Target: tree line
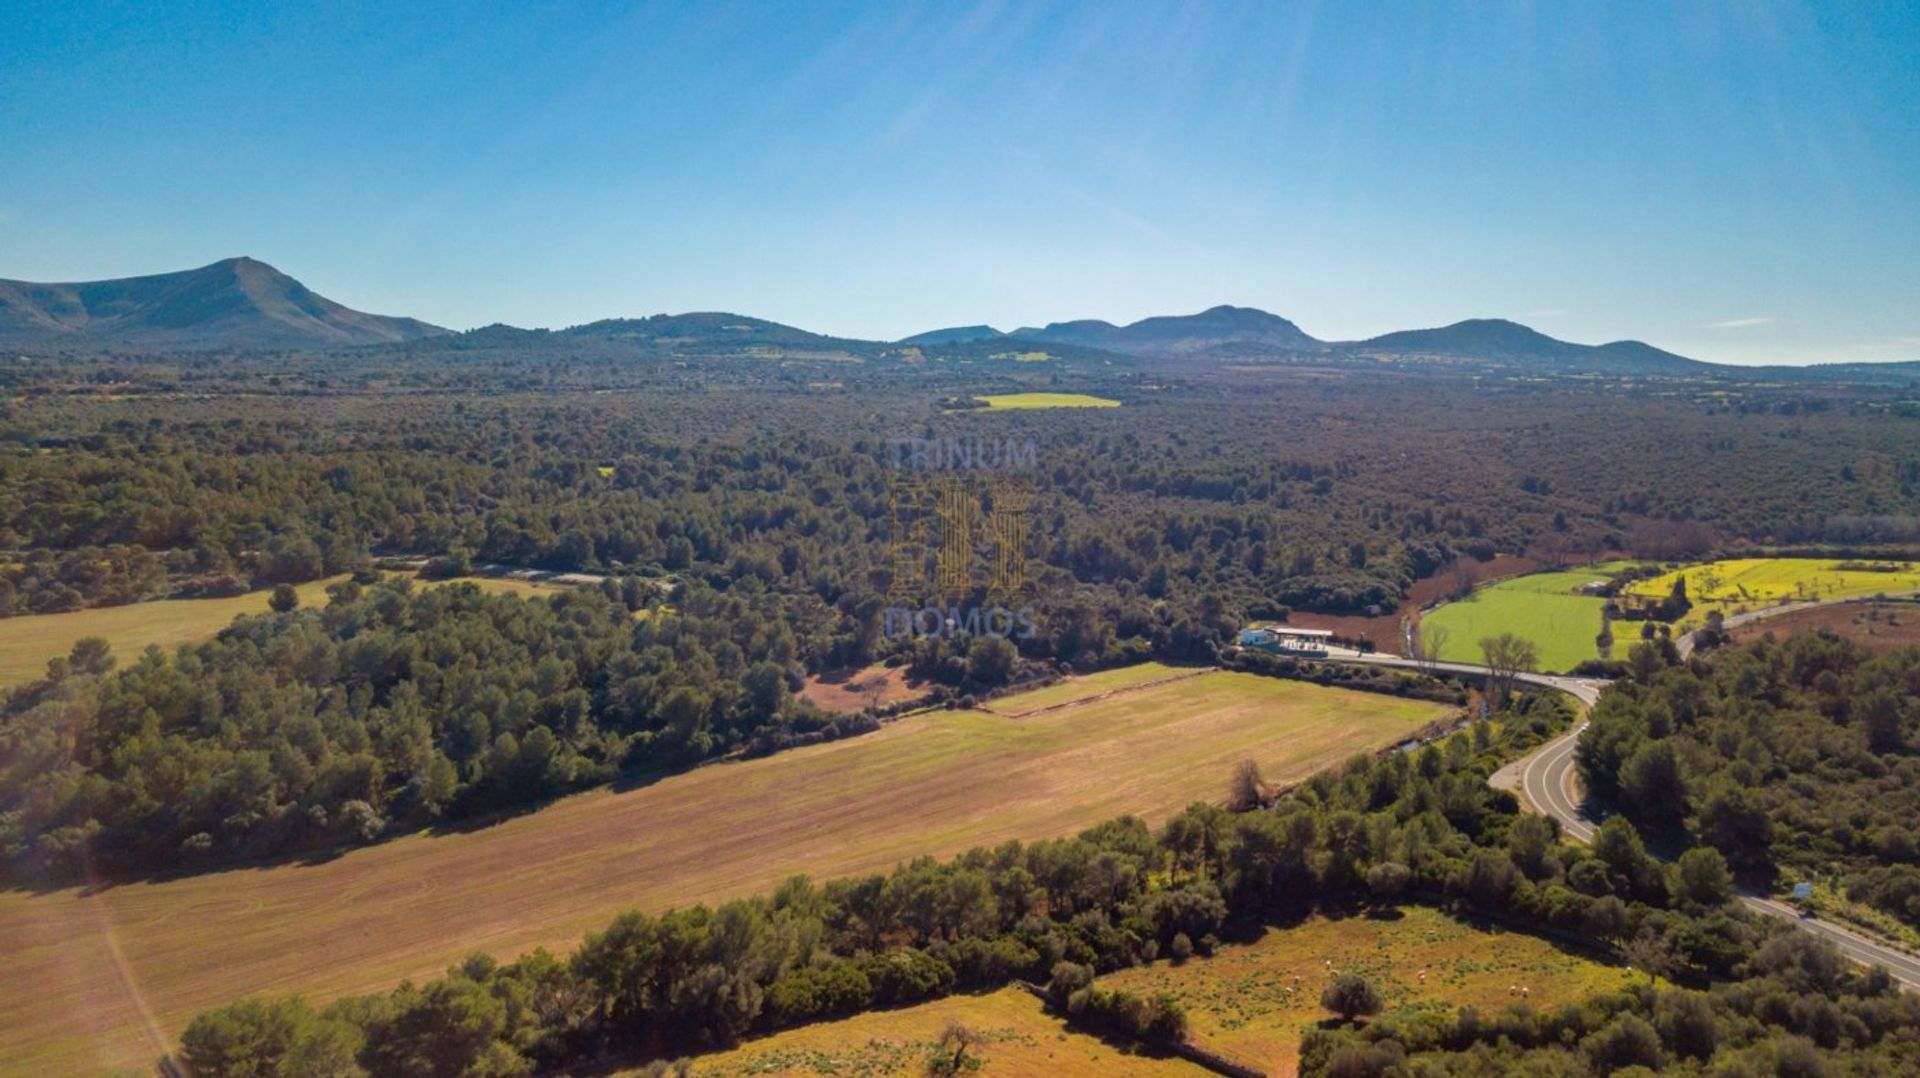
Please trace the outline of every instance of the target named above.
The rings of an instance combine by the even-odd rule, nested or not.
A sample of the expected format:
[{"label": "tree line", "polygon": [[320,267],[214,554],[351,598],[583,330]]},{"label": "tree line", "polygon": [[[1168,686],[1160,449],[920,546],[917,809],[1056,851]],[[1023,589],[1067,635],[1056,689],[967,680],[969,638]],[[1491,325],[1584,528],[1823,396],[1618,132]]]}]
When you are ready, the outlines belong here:
[{"label": "tree line", "polygon": [[[663,1058],[728,1045],[754,1032],[1022,980],[1046,984],[1080,1022],[1147,1038],[1168,1036],[1183,1024],[1176,1006],[1102,993],[1096,974],[1187,952],[1209,954],[1238,919],[1288,924],[1314,910],[1351,911],[1374,903],[1437,900],[1585,936],[1680,984],[1738,980],[1781,970],[1775,938],[1791,929],[1745,915],[1733,904],[1726,865],[1709,851],[1673,867],[1649,857],[1629,821],[1612,819],[1590,848],[1562,843],[1551,821],[1520,813],[1515,798],[1485,782],[1494,767],[1564,728],[1570,717],[1559,700],[1528,694],[1493,720],[1414,753],[1360,759],[1314,778],[1269,808],[1238,814],[1198,803],[1154,831],[1132,817],[1113,820],[1068,839],[976,849],[945,862],[921,857],[888,873],[816,884],[797,876],[766,897],[618,918],[564,959],[542,951],[506,964],[476,955],[433,982],[317,1007],[293,997],[238,1002],[201,1015],[182,1037],[181,1058],[198,1074],[512,1074],[597,1060]],[[1755,1007],[1748,1025],[1716,1042],[1732,1051],[1761,1038],[1796,1033],[1815,1018]],[[1889,1042],[1920,1034],[1920,1013],[1883,988],[1873,993]],[[1824,1060],[1870,1047],[1835,1038],[1814,1051]],[[1845,963],[1809,940],[1808,962]]]}]

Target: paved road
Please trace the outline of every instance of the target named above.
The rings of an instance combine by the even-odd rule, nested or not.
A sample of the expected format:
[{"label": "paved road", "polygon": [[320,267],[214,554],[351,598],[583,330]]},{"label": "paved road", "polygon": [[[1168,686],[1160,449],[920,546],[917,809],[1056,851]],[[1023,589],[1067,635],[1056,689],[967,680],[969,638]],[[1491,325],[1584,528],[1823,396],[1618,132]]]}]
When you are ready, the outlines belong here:
[{"label": "paved road", "polygon": [[[1752,622],[1802,610],[1828,606],[1870,602],[1882,597],[1892,599],[1920,597],[1920,591],[1906,590],[1887,593],[1882,596],[1866,596],[1837,599],[1798,601],[1727,616],[1723,622],[1723,629],[1732,629]],[[1694,650],[1695,632],[1690,632],[1675,639],[1676,648],[1683,659],[1689,657]]]},{"label": "paved road", "polygon": [[[1508,785],[1515,776],[1528,801],[1541,813],[1555,818],[1569,837],[1581,842],[1591,841],[1599,822],[1586,812],[1573,784],[1577,741],[1587,724],[1583,719],[1573,731],[1541,746],[1534,753],[1501,769],[1494,778],[1497,785]],[[1834,944],[1844,955],[1862,964],[1882,966],[1908,990],[1920,990],[1920,958],[1830,922],[1804,917],[1796,908],[1755,893],[1742,892],[1738,900],[1753,911],[1785,920]],[[1607,683],[1601,680],[1527,674],[1518,676],[1523,682],[1563,690],[1591,706]],[[1418,669],[1421,663],[1396,656],[1366,655],[1336,649],[1335,659]],[[1440,671],[1484,675],[1487,669],[1473,664],[1433,663]],[[1786,608],[1769,608],[1776,613]]]}]

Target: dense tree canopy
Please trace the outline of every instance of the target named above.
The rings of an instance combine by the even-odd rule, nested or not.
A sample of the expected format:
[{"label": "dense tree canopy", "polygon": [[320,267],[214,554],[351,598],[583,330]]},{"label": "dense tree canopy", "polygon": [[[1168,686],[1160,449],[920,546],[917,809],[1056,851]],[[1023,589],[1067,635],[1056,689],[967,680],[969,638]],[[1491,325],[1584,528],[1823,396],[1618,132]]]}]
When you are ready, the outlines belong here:
[{"label": "dense tree canopy", "polygon": [[[1605,696],[1580,744],[1579,763],[1592,789],[1647,829],[1712,846],[1730,866],[1756,883],[1770,884],[1783,872],[1837,884],[1848,896],[1920,927],[1920,655],[1920,648],[1874,656],[1864,648],[1830,635],[1806,634],[1712,654],[1685,666],[1664,667]],[[1694,887],[1717,891],[1710,868],[1694,863]]]}]

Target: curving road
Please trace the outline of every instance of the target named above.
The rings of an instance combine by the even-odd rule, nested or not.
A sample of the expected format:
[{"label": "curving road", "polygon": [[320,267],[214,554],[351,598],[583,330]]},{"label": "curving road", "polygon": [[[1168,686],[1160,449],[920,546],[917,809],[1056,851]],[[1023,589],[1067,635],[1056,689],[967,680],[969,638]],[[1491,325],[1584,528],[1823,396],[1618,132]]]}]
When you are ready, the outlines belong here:
[{"label": "curving road", "polygon": [[[1534,808],[1558,821],[1565,834],[1579,842],[1590,842],[1599,822],[1587,813],[1573,784],[1577,741],[1587,724],[1584,719],[1570,732],[1543,745],[1531,754],[1502,768],[1494,777],[1495,785],[1517,785]],[[1755,912],[1785,920],[1834,944],[1841,953],[1860,964],[1881,966],[1907,990],[1920,990],[1920,958],[1844,927],[1802,915],[1798,909],[1759,894],[1742,891],[1737,900]],[[1485,676],[1486,667],[1464,663],[1424,663],[1396,656],[1362,654],[1335,648],[1333,658],[1346,661]],[[1517,681],[1567,692],[1591,707],[1608,681],[1523,673]]]},{"label": "curving road", "polygon": [[[1729,630],[1749,623],[1803,610],[1831,606],[1873,602],[1883,598],[1888,599],[1912,598],[1920,595],[1920,590],[1904,590],[1872,596],[1861,596],[1837,599],[1796,601],[1749,611],[1724,617],[1723,628]],[[1683,659],[1691,656],[1694,649],[1696,630],[1682,635],[1675,640],[1676,648]]]}]

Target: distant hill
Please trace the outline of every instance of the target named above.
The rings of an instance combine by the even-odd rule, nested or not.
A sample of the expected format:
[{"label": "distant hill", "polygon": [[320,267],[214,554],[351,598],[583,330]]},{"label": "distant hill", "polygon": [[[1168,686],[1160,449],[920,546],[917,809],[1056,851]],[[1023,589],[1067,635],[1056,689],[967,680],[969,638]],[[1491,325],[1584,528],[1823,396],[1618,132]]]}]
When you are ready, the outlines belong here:
[{"label": "distant hill", "polygon": [[961,343],[998,339],[1007,335],[993,327],[984,325],[948,328],[925,332],[901,339],[894,343],[905,346],[924,346]]},{"label": "distant hill", "polygon": [[[1122,326],[1099,320],[1064,321],[1004,334],[989,325],[948,327],[888,343],[840,338],[726,311],[601,320],[560,330],[528,330],[497,324],[458,334],[414,319],[365,314],[329,300],[265,263],[242,256],[189,271],[115,280],[51,284],[0,280],[0,347],[113,348],[163,351],[324,349],[368,345],[404,345],[442,351],[527,351],[588,347],[597,355],[669,358],[698,356],[775,357],[918,361],[910,346],[943,363],[997,361],[1012,342],[1045,346],[1052,358],[1071,365],[1137,365],[1141,360],[1204,365],[1276,362],[1488,366],[1558,374],[1698,376],[1728,370],[1632,341],[1587,345],[1561,341],[1507,319],[1473,319],[1438,328],[1401,331],[1361,341],[1331,342],[1316,339],[1287,319],[1259,309],[1222,305],[1191,315],[1150,317]],[[1831,365],[1799,376],[1908,381],[1914,372],[1880,365]]]},{"label": "distant hill", "polygon": [[1043,342],[1073,344],[1140,356],[1173,357],[1194,355],[1225,349],[1242,356],[1261,349],[1284,353],[1322,350],[1324,343],[1305,333],[1287,319],[1256,309],[1221,305],[1193,315],[1152,317],[1120,327],[1101,320],[1058,322],[1039,328],[1021,328],[1011,336]]},{"label": "distant hill", "polygon": [[874,342],[850,341],[818,334],[779,323],[725,312],[696,312],[674,315],[661,314],[639,319],[610,319],[573,327],[561,332],[567,336],[631,342],[656,347],[678,347],[696,351],[736,349],[746,347],[817,349],[826,350],[871,349]]},{"label": "distant hill", "polygon": [[1594,346],[1561,341],[1514,322],[1498,319],[1473,319],[1438,328],[1394,332],[1359,342],[1343,342],[1333,347],[1338,353],[1380,355],[1407,358],[1448,358],[1461,360],[1494,361],[1560,371],[1589,371],[1614,374],[1681,374],[1709,372],[1718,366],[1669,353],[1637,341],[1622,341]]},{"label": "distant hill", "polygon": [[447,333],[445,329],[412,319],[375,315],[353,310],[324,297],[263,262],[241,256],[192,270],[132,278],[76,283],[42,283],[0,280],[0,344],[19,346],[92,347],[136,347],[175,350],[319,348],[403,342]]}]

